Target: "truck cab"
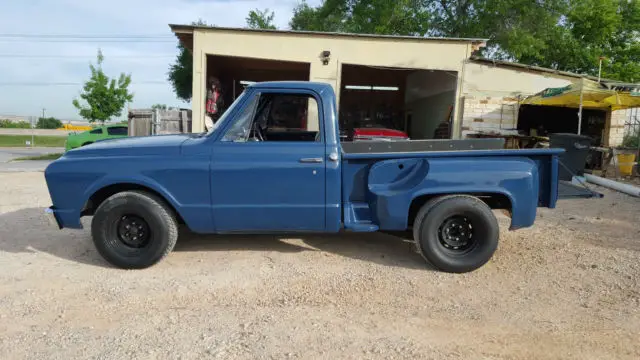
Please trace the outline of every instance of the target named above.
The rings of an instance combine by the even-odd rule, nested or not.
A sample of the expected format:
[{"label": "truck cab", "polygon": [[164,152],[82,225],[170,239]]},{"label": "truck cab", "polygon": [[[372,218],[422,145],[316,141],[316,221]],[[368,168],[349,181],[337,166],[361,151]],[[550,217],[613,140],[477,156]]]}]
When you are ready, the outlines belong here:
[{"label": "truck cab", "polygon": [[193,232],[213,234],[240,233],[336,233],[341,231],[410,233],[417,251],[429,262],[444,271],[465,272],[477,269],[489,260],[497,247],[499,228],[492,210],[502,210],[511,216],[511,230],[533,225],[538,207],[554,207],[559,197],[558,159],[561,149],[503,150],[503,141],[496,139],[341,142],[335,95],[331,85],[311,82],[269,82],[250,85],[222,116],[214,129],[207,133],[158,136],[114,140],[70,151],[47,168],[45,175],[53,203],[46,211],[58,227],[81,228],[81,216],[92,216],[92,238],[100,254],[116,266],[124,268],[145,268],[158,262],[171,251],[178,238],[177,226],[182,223]]}]

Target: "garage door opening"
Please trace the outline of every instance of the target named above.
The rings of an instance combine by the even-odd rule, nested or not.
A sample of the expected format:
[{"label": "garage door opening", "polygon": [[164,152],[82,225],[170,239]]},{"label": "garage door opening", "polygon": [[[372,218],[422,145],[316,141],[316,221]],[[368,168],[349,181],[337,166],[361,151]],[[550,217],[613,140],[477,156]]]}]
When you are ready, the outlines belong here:
[{"label": "garage door opening", "polygon": [[[533,105],[523,105],[519,107],[518,116],[518,131],[528,135],[547,136],[554,133],[578,133],[578,109],[574,108],[564,107]],[[581,135],[589,136],[592,140],[592,145],[597,146],[602,146],[605,137],[606,111],[590,109],[583,109],[582,116]],[[588,169],[596,169],[602,167],[602,157],[599,152],[592,150],[589,155],[585,167]]]},{"label": "garage door opening", "polygon": [[212,76],[216,78],[222,83],[224,103],[227,108],[244,90],[246,86],[255,82],[274,81],[309,81],[310,64],[308,63],[281,61],[251,58],[208,55],[207,60],[206,75],[207,83]]},{"label": "garage door opening", "polygon": [[345,64],[342,67],[339,109],[343,141],[378,138],[399,139],[405,138],[416,139],[450,138],[457,79],[455,72],[398,68],[377,67]]},{"label": "garage door opening", "polygon": [[[547,136],[553,133],[578,133],[578,109],[574,108],[550,106],[530,105],[523,105],[519,107],[518,118],[518,131],[530,135]],[[604,138],[604,134],[606,119],[606,112],[601,110],[583,109],[582,116],[581,134],[591,137],[595,146],[601,146]]]}]

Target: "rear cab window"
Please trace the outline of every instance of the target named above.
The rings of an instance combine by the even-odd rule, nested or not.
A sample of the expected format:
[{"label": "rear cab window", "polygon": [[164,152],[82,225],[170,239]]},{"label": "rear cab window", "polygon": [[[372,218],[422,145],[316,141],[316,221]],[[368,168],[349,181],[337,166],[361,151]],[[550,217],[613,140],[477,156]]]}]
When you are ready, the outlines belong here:
[{"label": "rear cab window", "polygon": [[127,127],[119,126],[117,127],[111,127],[107,128],[107,131],[108,135],[124,136],[128,135],[128,129]]}]

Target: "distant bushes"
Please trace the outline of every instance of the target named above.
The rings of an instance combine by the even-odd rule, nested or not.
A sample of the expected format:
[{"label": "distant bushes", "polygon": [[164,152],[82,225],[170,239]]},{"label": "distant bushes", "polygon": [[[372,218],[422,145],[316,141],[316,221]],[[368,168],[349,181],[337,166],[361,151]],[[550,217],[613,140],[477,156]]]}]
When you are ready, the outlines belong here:
[{"label": "distant bushes", "polygon": [[0,128],[12,128],[16,129],[17,128],[26,129],[31,128],[31,127],[30,123],[25,121],[13,122],[7,119],[0,119]]},{"label": "distant bushes", "polygon": [[[44,118],[40,117],[36,124],[36,128],[43,129],[57,129],[62,127],[63,123],[59,120],[53,117]],[[26,121],[18,121],[14,122],[7,119],[0,119],[0,128],[26,129],[31,128],[31,124]]]},{"label": "distant bushes", "polygon": [[56,129],[62,127],[63,125],[61,121],[53,117],[44,118],[40,117],[37,122],[36,127],[40,129]]}]

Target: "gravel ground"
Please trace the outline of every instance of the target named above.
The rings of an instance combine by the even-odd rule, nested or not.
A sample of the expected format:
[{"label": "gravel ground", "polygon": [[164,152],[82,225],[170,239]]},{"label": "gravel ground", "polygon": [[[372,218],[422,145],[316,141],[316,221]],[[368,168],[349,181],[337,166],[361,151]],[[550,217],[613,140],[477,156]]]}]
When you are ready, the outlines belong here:
[{"label": "gravel ground", "polygon": [[508,219],[501,216],[501,244],[493,260],[476,272],[459,275],[436,272],[423,262],[406,241],[379,234],[292,238],[270,236],[248,237],[206,237],[183,233],[174,252],[157,266],[141,271],[114,270],[97,255],[87,230],[76,231],[51,229],[42,215],[42,207],[50,205],[42,173],[0,173],[0,359],[138,358],[143,359],[249,358],[404,359],[640,359],[640,200],[602,189],[605,199],[563,201],[556,210],[541,210],[535,227],[508,233]]}]

